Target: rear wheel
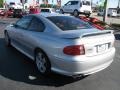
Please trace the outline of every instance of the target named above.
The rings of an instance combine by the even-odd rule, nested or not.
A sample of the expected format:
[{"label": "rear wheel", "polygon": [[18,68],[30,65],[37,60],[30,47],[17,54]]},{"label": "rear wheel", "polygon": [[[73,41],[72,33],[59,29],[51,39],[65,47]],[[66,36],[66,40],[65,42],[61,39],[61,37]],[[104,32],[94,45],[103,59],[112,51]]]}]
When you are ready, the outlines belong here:
[{"label": "rear wheel", "polygon": [[46,75],[50,74],[51,70],[51,65],[49,60],[46,54],[41,50],[37,50],[37,51],[35,55],[35,59],[36,65],[39,71],[42,75]]},{"label": "rear wheel", "polygon": [[91,14],[85,14],[86,17],[90,17]]},{"label": "rear wheel", "polygon": [[79,16],[79,13],[76,9],[73,13],[73,14],[75,17]]},{"label": "rear wheel", "polygon": [[110,17],[110,14],[106,15],[109,17]]},{"label": "rear wheel", "polygon": [[63,14],[64,14],[63,10],[61,9],[60,8],[60,13]]},{"label": "rear wheel", "polygon": [[100,16],[99,12],[97,15]]},{"label": "rear wheel", "polygon": [[5,40],[6,46],[11,46],[11,44],[9,36],[7,32],[5,32],[4,36],[5,34]]}]

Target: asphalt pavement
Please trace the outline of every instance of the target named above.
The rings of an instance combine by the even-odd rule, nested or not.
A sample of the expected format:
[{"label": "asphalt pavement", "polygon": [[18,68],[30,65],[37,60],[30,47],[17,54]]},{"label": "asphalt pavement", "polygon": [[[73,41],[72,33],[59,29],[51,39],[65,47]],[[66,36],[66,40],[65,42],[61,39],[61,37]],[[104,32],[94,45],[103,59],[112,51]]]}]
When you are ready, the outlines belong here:
[{"label": "asphalt pavement", "polygon": [[116,33],[118,38],[115,42],[116,52],[115,59],[114,57],[114,62],[106,69],[95,74],[88,76],[84,78],[77,79],[73,79],[69,77],[64,76],[54,73],[47,77],[44,77],[40,75],[38,70],[37,70],[35,65],[33,61],[32,61],[27,57],[12,47],[6,47],[5,45],[3,31],[6,25],[8,25],[8,23],[14,22],[17,20],[15,19],[8,19],[8,22],[6,19],[6,22],[2,23],[1,22],[3,20],[0,20],[0,86],[0,90],[120,90],[120,41],[119,37],[120,33],[118,32]]}]

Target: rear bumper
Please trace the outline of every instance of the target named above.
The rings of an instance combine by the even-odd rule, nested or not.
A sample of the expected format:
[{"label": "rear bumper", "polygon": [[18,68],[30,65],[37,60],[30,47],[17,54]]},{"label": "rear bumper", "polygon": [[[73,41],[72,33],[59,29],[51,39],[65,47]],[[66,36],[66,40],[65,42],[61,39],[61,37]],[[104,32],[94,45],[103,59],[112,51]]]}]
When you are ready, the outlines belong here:
[{"label": "rear bumper", "polygon": [[79,14],[82,14],[87,15],[92,13],[89,12],[79,12]]},{"label": "rear bumper", "polygon": [[[82,74],[87,75],[95,73],[102,70],[106,68],[112,63],[115,53],[115,49],[113,48],[111,51],[101,55],[99,55],[92,57],[83,57],[85,58],[81,57],[77,58],[75,57],[67,59],[62,57],[56,57],[56,56],[52,58],[52,70],[61,74],[69,76],[73,76],[75,75]],[[77,60],[75,59],[79,59],[79,61]],[[75,60],[77,61],[74,61]]]},{"label": "rear bumper", "polygon": [[117,17],[117,14],[113,14],[110,16]]},{"label": "rear bumper", "polygon": [[93,11],[89,11],[79,10],[79,14],[91,14],[92,12]]}]

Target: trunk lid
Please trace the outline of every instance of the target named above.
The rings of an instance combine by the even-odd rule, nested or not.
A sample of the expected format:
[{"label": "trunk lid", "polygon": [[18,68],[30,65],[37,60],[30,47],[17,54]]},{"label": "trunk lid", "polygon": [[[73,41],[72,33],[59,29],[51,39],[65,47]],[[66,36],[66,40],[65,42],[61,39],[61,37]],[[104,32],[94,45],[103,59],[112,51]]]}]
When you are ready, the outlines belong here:
[{"label": "trunk lid", "polygon": [[100,31],[96,29],[86,29],[84,30],[80,30],[76,31],[78,30],[74,31],[75,30],[71,31],[73,30],[69,31],[64,31],[64,33],[59,33],[58,37],[65,39],[68,39],[72,41],[74,43],[72,44],[79,45],[84,45],[85,51],[85,55],[88,56],[92,56],[102,54],[109,51],[113,46],[114,42],[114,36],[112,31],[108,30]]}]

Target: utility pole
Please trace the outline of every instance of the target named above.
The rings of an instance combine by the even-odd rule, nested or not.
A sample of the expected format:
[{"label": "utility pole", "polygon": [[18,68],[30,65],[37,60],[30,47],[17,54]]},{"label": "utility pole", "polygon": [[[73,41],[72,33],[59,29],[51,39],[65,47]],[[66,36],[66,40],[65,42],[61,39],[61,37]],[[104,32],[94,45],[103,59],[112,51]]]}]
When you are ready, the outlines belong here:
[{"label": "utility pole", "polygon": [[54,7],[54,0],[52,0],[52,7]]},{"label": "utility pole", "polygon": [[107,9],[108,11],[107,5],[107,1],[109,0],[105,0],[104,5],[104,13],[103,18],[103,22],[106,22],[107,14]]},{"label": "utility pole", "polygon": [[24,6],[25,0],[22,0],[23,11],[24,13]]},{"label": "utility pole", "polygon": [[120,13],[120,0],[118,0],[117,12],[118,13]]},{"label": "utility pole", "polygon": [[118,0],[118,7],[116,8],[120,8],[119,6],[120,4],[120,0]]}]

